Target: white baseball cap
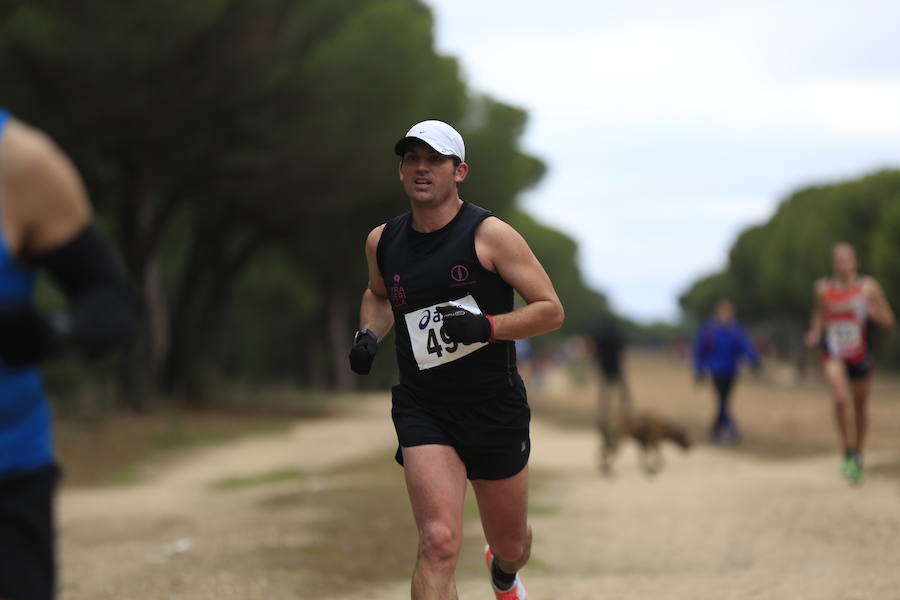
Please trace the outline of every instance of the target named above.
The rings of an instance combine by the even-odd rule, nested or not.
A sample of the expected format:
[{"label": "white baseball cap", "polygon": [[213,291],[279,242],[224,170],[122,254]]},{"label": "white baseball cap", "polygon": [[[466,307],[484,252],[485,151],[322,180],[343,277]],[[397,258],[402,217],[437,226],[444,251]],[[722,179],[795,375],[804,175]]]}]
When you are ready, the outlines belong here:
[{"label": "white baseball cap", "polygon": [[395,144],[395,154],[402,156],[408,143],[412,140],[418,140],[423,141],[439,153],[445,155],[458,157],[461,161],[465,162],[465,146],[461,135],[451,126],[443,121],[435,120],[428,120],[418,123],[410,128],[406,135]]}]

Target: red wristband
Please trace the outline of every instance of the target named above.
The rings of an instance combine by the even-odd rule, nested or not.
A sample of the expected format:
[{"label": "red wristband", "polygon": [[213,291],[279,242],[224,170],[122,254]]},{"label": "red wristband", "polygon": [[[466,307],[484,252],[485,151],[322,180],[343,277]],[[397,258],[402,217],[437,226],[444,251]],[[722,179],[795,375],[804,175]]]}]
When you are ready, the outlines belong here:
[{"label": "red wristband", "polygon": [[495,342],[497,341],[494,336],[494,328],[493,317],[488,314],[483,315],[486,317],[490,325],[490,334],[488,342]]}]

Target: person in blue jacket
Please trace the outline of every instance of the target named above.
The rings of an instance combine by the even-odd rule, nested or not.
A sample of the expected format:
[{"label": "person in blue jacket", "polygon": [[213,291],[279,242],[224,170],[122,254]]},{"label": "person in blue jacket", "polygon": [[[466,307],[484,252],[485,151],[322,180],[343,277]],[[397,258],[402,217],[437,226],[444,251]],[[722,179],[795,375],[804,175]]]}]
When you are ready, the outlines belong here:
[{"label": "person in blue jacket", "polygon": [[745,329],[736,321],[734,305],[730,299],[722,298],[716,304],[713,318],[702,326],[694,342],[693,353],[694,372],[697,381],[702,382],[708,374],[712,380],[717,396],[718,409],[710,433],[711,441],[718,444],[735,443],[740,440],[740,434],[729,409],[729,400],[737,374],[739,361],[744,358],[757,370],[760,365],[759,358]]},{"label": "person in blue jacket", "polygon": [[[92,358],[131,341],[138,331],[141,310],[138,295],[117,261],[112,250],[94,226],[86,190],[72,162],[48,135],[12,116],[0,106],[0,597],[4,600],[53,600],[56,590],[54,499],[59,473],[53,449],[52,410],[43,387],[40,364],[72,350]],[[39,309],[34,299],[37,272],[44,271],[66,297],[65,307],[52,313]]]}]

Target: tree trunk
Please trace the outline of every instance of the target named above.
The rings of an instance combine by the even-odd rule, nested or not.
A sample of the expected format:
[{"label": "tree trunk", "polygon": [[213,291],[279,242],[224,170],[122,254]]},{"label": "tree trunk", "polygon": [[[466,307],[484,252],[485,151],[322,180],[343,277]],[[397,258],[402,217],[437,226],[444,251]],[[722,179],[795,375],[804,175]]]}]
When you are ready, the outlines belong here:
[{"label": "tree trunk", "polygon": [[187,393],[191,402],[202,403],[208,381],[208,376],[214,364],[210,359],[210,353],[214,351],[216,334],[234,285],[251,260],[264,245],[266,239],[260,235],[255,235],[243,241],[227,258],[220,256],[216,261],[206,260],[201,240],[197,242],[199,250],[194,253],[182,275],[182,284],[173,307],[173,317],[170,321],[171,343],[165,359],[163,375],[163,387],[167,392]]},{"label": "tree trunk", "polygon": [[348,299],[346,295],[335,293],[328,305],[328,327],[329,345],[331,350],[333,375],[332,379],[333,385],[336,390],[344,392],[352,389],[354,381],[348,362],[348,355],[351,339],[351,332],[348,323]]},{"label": "tree trunk", "polygon": [[165,296],[157,250],[163,231],[179,205],[175,197],[164,198],[160,190],[165,187],[156,175],[153,159],[145,156],[136,155],[122,163],[130,186],[125,191],[118,216],[120,241],[127,269],[138,289],[144,310],[142,326],[137,340],[127,353],[120,375],[120,387],[125,405],[136,410],[146,410],[158,389],[158,378],[161,365],[169,346],[167,300]]}]

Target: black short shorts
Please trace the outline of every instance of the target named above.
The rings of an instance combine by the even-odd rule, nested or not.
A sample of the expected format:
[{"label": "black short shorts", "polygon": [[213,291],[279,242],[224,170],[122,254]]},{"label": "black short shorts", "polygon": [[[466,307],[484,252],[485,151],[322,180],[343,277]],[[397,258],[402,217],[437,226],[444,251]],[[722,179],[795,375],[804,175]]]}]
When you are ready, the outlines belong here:
[{"label": "black short shorts", "polygon": [[849,379],[854,380],[865,379],[870,373],[875,362],[867,355],[865,358],[859,361],[855,362],[844,361],[846,372]]},{"label": "black short shorts", "polygon": [[520,472],[527,464],[531,448],[529,432],[530,411],[522,378],[516,377],[515,386],[500,390],[494,396],[476,402],[443,397],[438,400],[421,397],[405,386],[397,385],[392,390],[392,416],[400,447],[395,456],[398,463],[403,464],[401,448],[429,444],[439,444],[453,447],[465,465],[468,479],[481,479],[494,480],[508,478]]},{"label": "black short shorts", "polygon": [[18,600],[51,600],[55,595],[55,536],[53,510],[54,497],[60,471],[56,465],[51,465],[38,471],[0,478],[0,597]]}]

